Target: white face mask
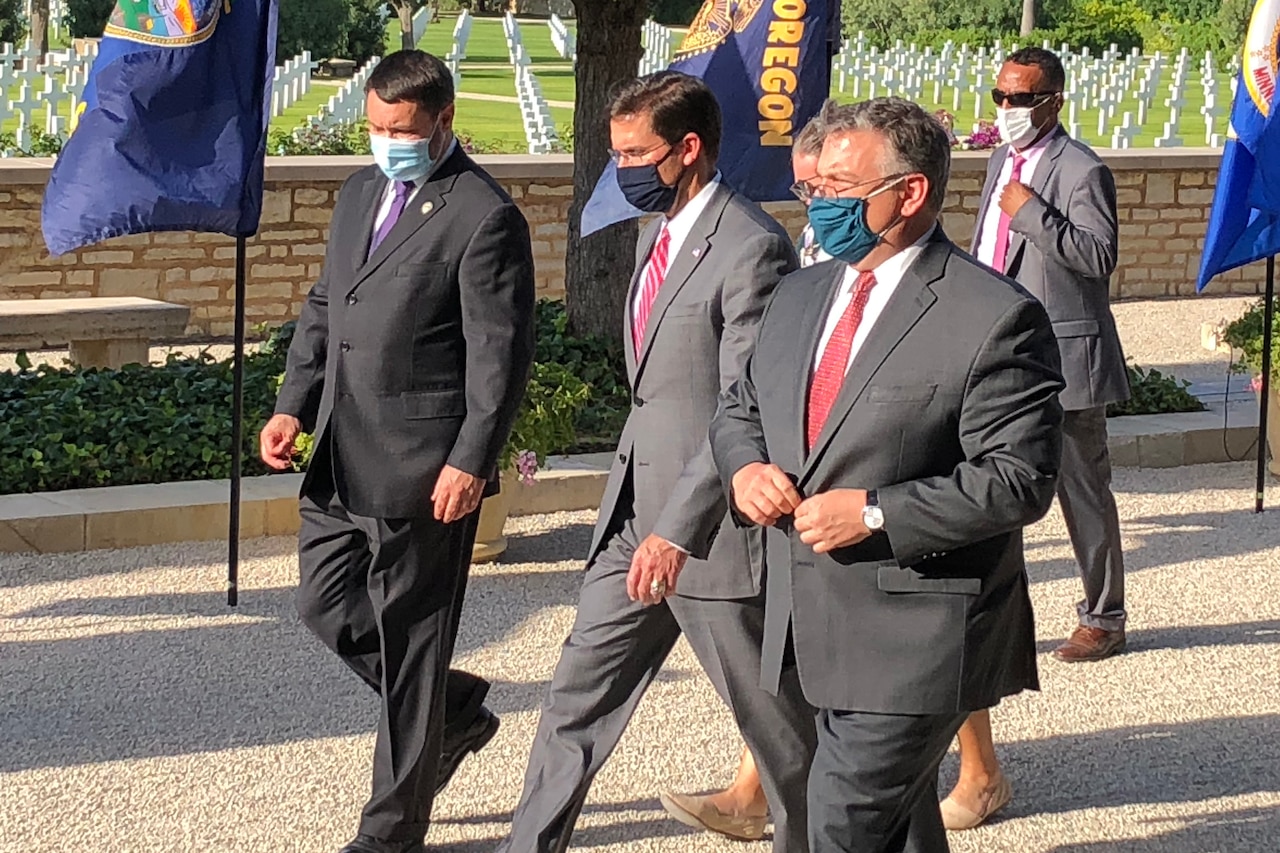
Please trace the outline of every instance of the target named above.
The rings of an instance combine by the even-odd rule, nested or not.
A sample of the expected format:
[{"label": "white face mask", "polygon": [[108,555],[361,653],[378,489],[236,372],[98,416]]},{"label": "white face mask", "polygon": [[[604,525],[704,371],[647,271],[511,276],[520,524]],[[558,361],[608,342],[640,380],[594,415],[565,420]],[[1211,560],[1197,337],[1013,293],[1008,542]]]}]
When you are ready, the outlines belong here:
[{"label": "white face mask", "polygon": [[1032,118],[1033,108],[1028,107],[1020,108],[1007,108],[999,107],[997,111],[996,122],[997,128],[1002,138],[1015,149],[1020,149],[1033,141],[1039,132],[1039,128],[1034,123]]}]

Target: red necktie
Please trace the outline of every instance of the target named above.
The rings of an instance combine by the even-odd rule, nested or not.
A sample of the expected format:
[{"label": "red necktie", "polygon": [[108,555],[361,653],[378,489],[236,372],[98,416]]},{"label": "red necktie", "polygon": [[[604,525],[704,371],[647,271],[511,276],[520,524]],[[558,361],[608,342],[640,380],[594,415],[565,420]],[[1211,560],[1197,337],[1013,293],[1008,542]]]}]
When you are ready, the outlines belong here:
[{"label": "red necktie", "polygon": [[837,323],[812,377],[808,396],[806,450],[811,450],[822,430],[844,382],[853,341],[863,316],[872,288],[877,282],[871,270],[859,273],[852,299]]},{"label": "red necktie", "polygon": [[[999,272],[1004,273],[1007,267],[1007,256],[1010,239],[1010,227],[1011,217],[1002,210],[1000,216],[996,234],[996,239],[993,256],[992,267]],[[1020,154],[1014,153],[1012,169],[1008,183],[1020,182],[1022,168],[1026,161]],[[992,197],[991,203],[999,204],[999,198]]]},{"label": "red necktie", "polygon": [[632,333],[635,350],[638,356],[642,347],[646,327],[653,304],[665,277],[668,265],[668,254],[670,243],[670,232],[664,225],[660,234],[655,243],[646,266],[632,325]]}]

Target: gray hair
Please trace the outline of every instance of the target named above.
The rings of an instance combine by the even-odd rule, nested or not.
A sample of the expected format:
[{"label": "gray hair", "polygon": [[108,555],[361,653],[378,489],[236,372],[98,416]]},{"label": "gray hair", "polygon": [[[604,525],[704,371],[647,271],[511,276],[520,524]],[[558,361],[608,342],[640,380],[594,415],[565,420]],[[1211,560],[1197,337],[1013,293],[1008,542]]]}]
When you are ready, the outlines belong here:
[{"label": "gray hair", "polygon": [[929,183],[929,193],[926,206],[931,213],[939,213],[944,205],[950,168],[951,148],[947,132],[936,118],[915,103],[897,97],[880,97],[852,104],[838,104],[828,100],[819,116],[825,128],[825,136],[862,131],[876,131],[888,142],[889,160],[881,165],[886,174],[917,173],[925,175]]},{"label": "gray hair", "polygon": [[834,104],[833,100],[829,99],[824,102],[823,107],[802,129],[793,139],[793,155],[819,156],[821,152],[826,138],[826,127],[823,121],[823,112],[828,104]]}]

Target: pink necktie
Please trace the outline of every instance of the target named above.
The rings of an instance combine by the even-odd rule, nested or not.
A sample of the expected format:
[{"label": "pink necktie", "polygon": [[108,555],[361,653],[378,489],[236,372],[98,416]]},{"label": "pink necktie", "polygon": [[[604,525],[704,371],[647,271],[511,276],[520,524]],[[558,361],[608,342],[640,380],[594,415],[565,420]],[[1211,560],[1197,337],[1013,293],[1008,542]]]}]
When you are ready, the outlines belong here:
[{"label": "pink necktie", "polygon": [[838,321],[813,375],[809,390],[807,410],[806,449],[811,451],[822,430],[844,382],[853,341],[869,300],[870,291],[877,281],[870,270],[859,273],[852,299]]},{"label": "pink necktie", "polygon": [[640,293],[639,302],[636,308],[632,326],[633,341],[636,353],[640,353],[649,316],[658,292],[665,278],[668,265],[668,254],[670,242],[670,231],[664,226],[654,245],[645,271]]},{"label": "pink necktie", "polygon": [[[993,268],[1002,273],[1007,269],[1007,256],[1010,239],[1010,216],[1002,210],[998,224],[992,264]],[[1021,172],[1026,159],[1019,154],[1014,153],[1012,169],[1008,183],[1020,182]],[[999,204],[999,198],[993,197],[990,203]]]}]

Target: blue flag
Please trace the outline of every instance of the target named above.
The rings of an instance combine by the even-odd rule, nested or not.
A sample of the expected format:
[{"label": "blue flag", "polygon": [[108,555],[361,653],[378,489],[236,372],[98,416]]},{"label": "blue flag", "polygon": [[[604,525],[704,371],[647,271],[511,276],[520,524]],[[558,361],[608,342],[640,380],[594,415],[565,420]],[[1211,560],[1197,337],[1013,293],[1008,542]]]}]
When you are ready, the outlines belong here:
[{"label": "blue flag", "polygon": [[1205,240],[1197,291],[1202,291],[1216,274],[1280,253],[1280,123],[1277,84],[1280,73],[1276,57],[1280,46],[1280,0],[1257,0],[1246,38],[1242,66],[1231,114],[1231,126],[1223,154]]},{"label": "blue flag", "polygon": [[[719,164],[723,182],[756,202],[788,200],[791,182],[790,158],[792,139],[819,110],[830,93],[830,60],[838,34],[838,4],[826,0],[705,0],[668,68],[702,78],[714,92],[721,107],[723,126]],[[582,213],[581,232],[583,237],[609,225],[642,215],[617,190],[615,165],[609,163]]]},{"label": "blue flag", "polygon": [[262,201],[264,161],[276,35],[276,0],[119,0],[109,19],[72,125],[72,133],[51,171],[42,208],[42,229],[51,254],[60,254],[112,237],[143,232],[189,230],[248,236],[257,231]]}]

